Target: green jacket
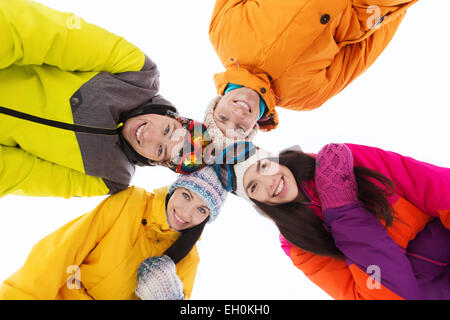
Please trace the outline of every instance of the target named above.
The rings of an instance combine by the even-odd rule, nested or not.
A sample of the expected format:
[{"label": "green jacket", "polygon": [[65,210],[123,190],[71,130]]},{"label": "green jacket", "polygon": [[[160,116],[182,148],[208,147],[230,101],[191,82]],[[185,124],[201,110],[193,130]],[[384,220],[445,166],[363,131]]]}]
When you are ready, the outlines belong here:
[{"label": "green jacket", "polygon": [[159,95],[159,72],[154,62],[135,46],[123,39],[70,13],[58,12],[30,0],[0,0],[0,197],[8,193],[25,195],[69,197],[74,196],[93,196],[116,192],[129,186],[135,167],[121,144],[117,130],[121,123],[121,115],[145,104],[172,105]]}]

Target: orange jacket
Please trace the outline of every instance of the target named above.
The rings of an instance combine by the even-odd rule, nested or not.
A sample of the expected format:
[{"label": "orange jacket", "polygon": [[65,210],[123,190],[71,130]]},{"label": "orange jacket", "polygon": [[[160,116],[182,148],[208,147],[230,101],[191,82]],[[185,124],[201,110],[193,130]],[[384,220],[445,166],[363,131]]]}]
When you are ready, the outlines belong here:
[{"label": "orange jacket", "polygon": [[228,83],[233,83],[253,89],[261,95],[269,109],[259,123],[262,130],[269,130],[275,128],[278,122],[275,106],[298,110],[310,110],[320,106],[343,89],[374,62],[391,40],[406,11],[416,0],[333,0],[217,0],[212,17],[209,32],[211,42],[227,71],[215,75],[214,80],[219,94],[223,94]]}]

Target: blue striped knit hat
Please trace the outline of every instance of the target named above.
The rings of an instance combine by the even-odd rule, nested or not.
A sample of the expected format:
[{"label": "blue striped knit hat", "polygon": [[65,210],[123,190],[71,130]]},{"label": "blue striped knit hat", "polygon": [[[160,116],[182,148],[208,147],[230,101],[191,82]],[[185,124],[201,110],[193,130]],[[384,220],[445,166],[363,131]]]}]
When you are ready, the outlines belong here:
[{"label": "blue striped knit hat", "polygon": [[210,214],[208,222],[210,223],[216,219],[225,200],[227,195],[227,191],[223,187],[215,172],[214,166],[206,166],[198,171],[185,175],[179,175],[175,182],[170,186],[168,191],[171,195],[177,188],[182,187],[191,190],[200,196],[204,201],[210,210]]}]

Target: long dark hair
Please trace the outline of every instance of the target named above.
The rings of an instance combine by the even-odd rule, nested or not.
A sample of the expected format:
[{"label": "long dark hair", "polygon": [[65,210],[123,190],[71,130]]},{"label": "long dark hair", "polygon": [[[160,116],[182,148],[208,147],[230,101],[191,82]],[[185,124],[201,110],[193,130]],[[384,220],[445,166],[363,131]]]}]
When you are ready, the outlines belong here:
[{"label": "long dark hair", "polygon": [[[332,235],[324,228],[322,220],[309,208],[306,205],[299,202],[293,202],[277,205],[268,205],[258,201],[252,200],[255,204],[257,210],[272,220],[277,226],[282,235],[292,244],[302,249],[315,254],[334,257],[344,259],[344,254],[336,247]],[[377,217],[385,221],[386,226],[392,225],[393,219],[393,214],[392,209],[387,199],[388,195],[394,192],[394,186],[391,180],[374,170],[363,167],[354,167],[354,171],[358,188],[358,197],[369,211]],[[305,181],[314,179],[315,167],[315,157],[296,150],[287,150],[279,154],[278,160],[281,165],[284,165],[292,171],[298,185]],[[381,183],[382,187],[377,186],[374,181]]]}]

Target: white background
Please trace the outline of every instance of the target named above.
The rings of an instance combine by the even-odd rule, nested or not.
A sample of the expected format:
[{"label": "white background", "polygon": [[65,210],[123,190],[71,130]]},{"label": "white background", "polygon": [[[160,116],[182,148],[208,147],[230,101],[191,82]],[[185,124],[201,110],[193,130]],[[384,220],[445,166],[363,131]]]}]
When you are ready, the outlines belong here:
[{"label": "white background", "polygon": [[[331,142],[348,142],[374,146],[393,151],[441,166],[450,167],[449,118],[449,65],[450,49],[448,31],[450,4],[447,0],[421,1],[409,9],[392,42],[369,70],[358,78],[343,91],[320,108],[309,112],[300,112],[278,109],[280,121],[279,128],[269,133],[259,133],[254,143],[273,152],[298,143],[306,152],[316,152],[324,145]],[[222,66],[209,42],[208,29],[214,1],[186,1],[180,0],[148,1],[134,0],[120,1],[40,0],[45,4],[58,10],[73,12],[88,21],[122,36],[138,46],[158,64],[161,74],[161,93],[176,106],[183,115],[200,120],[209,101],[216,93],[212,78],[214,73],[222,71]],[[331,299],[328,295],[309,281],[291,262],[280,248],[277,229],[270,221],[259,216],[245,201],[230,195],[217,221],[207,226],[198,246],[201,260],[191,299]],[[6,279],[22,265],[33,245],[43,237],[78,216],[95,208],[105,197],[66,199],[7,196],[0,199],[0,281]],[[132,184],[151,190],[171,183],[177,175],[164,168],[138,168]]]}]

